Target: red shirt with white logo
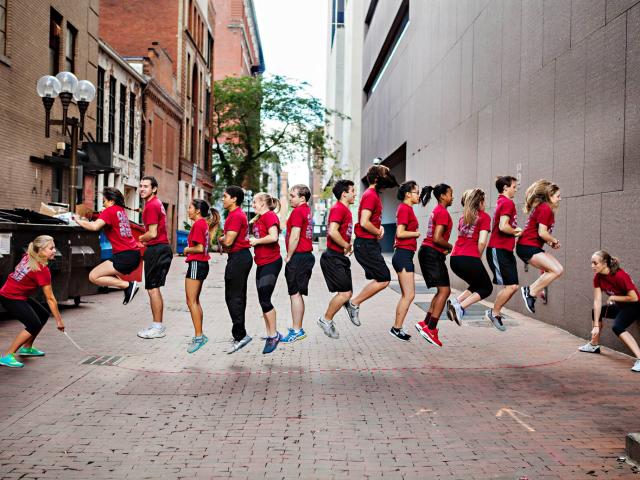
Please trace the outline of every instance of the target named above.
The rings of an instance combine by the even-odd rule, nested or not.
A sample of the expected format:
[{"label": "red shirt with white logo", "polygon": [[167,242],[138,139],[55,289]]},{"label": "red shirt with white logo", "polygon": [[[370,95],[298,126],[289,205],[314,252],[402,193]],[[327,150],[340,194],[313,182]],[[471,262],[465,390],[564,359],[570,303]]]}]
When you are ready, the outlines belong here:
[{"label": "red shirt with white logo", "polygon": [[555,217],[554,213],[549,204],[544,202],[534,208],[528,218],[523,231],[518,240],[518,244],[529,246],[544,247],[545,241],[538,235],[538,227],[541,223],[546,226],[550,234],[552,233],[554,225]]},{"label": "red shirt with white logo", "polygon": [[[268,264],[278,260],[280,257],[280,247],[277,241],[272,243],[255,245],[254,248],[254,260],[256,265],[260,266]],[[280,221],[277,215],[272,211],[268,211],[261,215],[253,224],[253,236],[258,239],[263,238],[269,235],[269,229],[274,226],[276,226],[279,234],[280,230]]]},{"label": "red shirt with white logo", "polygon": [[230,231],[238,232],[233,244],[228,250],[229,253],[233,253],[250,248],[248,222],[247,217],[240,207],[237,208],[229,212],[224,227],[224,234]]},{"label": "red shirt with white logo", "polygon": [[188,239],[188,247],[193,247],[197,244],[203,245],[204,249],[202,253],[189,253],[186,258],[186,262],[195,261],[202,261],[207,262],[210,258],[209,252],[210,238],[209,226],[207,222],[204,218],[200,218],[193,224],[189,232]]},{"label": "red shirt with white logo", "polygon": [[38,288],[51,284],[51,274],[48,266],[44,265],[40,265],[39,269],[35,271],[31,270],[28,265],[29,257],[25,254],[21,260],[15,268],[14,272],[9,275],[6,282],[0,290],[0,295],[8,299],[19,300],[27,300],[29,296],[35,293]]},{"label": "red shirt with white logo", "polygon": [[313,248],[312,244],[313,232],[313,227],[311,213],[309,205],[305,202],[293,209],[287,221],[286,244],[287,251],[288,251],[289,241],[291,230],[294,226],[300,228],[300,238],[295,253],[301,253],[312,252]]},{"label": "red shirt with white logo", "polygon": [[146,233],[149,229],[149,225],[157,224],[157,237],[148,241],[146,245],[169,244],[166,225],[166,211],[161,201],[156,196],[153,199],[145,203],[142,214],[142,218]]},{"label": "red shirt with white logo", "polygon": [[[412,207],[403,202],[398,205],[396,216],[396,221],[397,225],[405,225],[405,231],[410,232],[417,232],[419,227],[418,220]],[[396,233],[394,248],[400,248],[415,251],[417,250],[417,238],[398,238]]]},{"label": "red shirt with white logo", "polygon": [[[351,243],[351,240],[353,232],[353,221],[352,214],[349,208],[339,201],[335,205],[331,207],[329,214],[328,224],[335,223],[339,224],[338,230],[342,238],[346,242]],[[333,239],[328,235],[327,242],[327,248],[340,253],[344,253],[344,249],[335,243]]]},{"label": "red shirt with white logo", "polygon": [[375,188],[368,188],[362,195],[358,209],[358,222],[355,227],[355,233],[357,238],[378,239],[375,235],[364,229],[360,224],[361,214],[362,210],[369,210],[371,213],[369,220],[373,226],[379,229],[381,226],[381,219],[383,207],[380,197]]},{"label": "red shirt with white logo", "polygon": [[421,245],[430,247],[442,253],[445,253],[446,249],[438,245],[433,242],[433,236],[437,225],[443,225],[445,228],[442,237],[444,241],[448,242],[452,231],[453,222],[451,217],[446,208],[439,204],[433,209],[430,215],[428,221],[426,236]]},{"label": "red shirt with white logo", "polygon": [[112,252],[115,254],[125,251],[138,250],[138,245],[132,233],[130,223],[125,211],[122,207],[114,204],[101,212],[98,218],[105,222],[104,232],[112,247]]},{"label": "red shirt with white logo", "polygon": [[599,288],[609,296],[615,295],[618,296],[626,296],[629,291],[635,291],[637,296],[640,298],[640,292],[627,272],[620,268],[614,273],[610,273],[606,275],[602,274],[595,274],[593,281],[594,288]]},{"label": "red shirt with white logo", "polygon": [[464,217],[460,217],[458,229],[458,237],[450,256],[466,256],[480,258],[478,246],[480,232],[485,231],[489,232],[491,228],[491,218],[485,211],[479,211],[476,219],[473,224],[467,226],[464,222]]},{"label": "red shirt with white logo", "polygon": [[513,200],[502,194],[498,196],[493,222],[493,225],[488,245],[489,248],[497,248],[512,251],[515,245],[516,237],[502,232],[499,227],[500,223],[500,219],[503,215],[509,217],[508,223],[514,230],[517,226],[517,214],[515,204]]}]

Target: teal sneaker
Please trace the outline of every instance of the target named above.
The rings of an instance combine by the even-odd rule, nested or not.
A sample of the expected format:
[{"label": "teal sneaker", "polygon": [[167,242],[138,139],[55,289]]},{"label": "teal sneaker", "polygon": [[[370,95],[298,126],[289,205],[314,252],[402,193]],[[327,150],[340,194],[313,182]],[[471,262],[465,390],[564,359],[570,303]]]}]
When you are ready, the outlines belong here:
[{"label": "teal sneaker", "polygon": [[42,351],[34,347],[21,347],[18,351],[17,353],[21,356],[34,356],[38,357],[45,356],[45,352]]},{"label": "teal sneaker", "polygon": [[0,365],[13,368],[21,368],[25,365],[24,364],[16,360],[14,354],[8,354],[8,355],[1,357],[0,358]]},{"label": "teal sneaker", "polygon": [[281,342],[286,343],[293,343],[293,342],[305,339],[307,336],[303,328],[298,331],[294,330],[293,328],[289,328],[288,331],[287,335],[280,340]]},{"label": "teal sneaker", "polygon": [[187,350],[188,353],[194,353],[198,350],[208,342],[208,337],[204,334],[200,337],[193,337],[191,342],[188,347]]}]

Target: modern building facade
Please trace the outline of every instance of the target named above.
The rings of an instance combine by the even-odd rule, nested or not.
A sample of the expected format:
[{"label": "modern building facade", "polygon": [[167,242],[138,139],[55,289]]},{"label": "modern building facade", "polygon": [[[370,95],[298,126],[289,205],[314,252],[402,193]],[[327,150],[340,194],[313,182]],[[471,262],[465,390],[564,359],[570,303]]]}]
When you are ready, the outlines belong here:
[{"label": "modern building facade", "polygon": [[[524,190],[536,179],[549,178],[560,184],[563,199],[556,217],[555,235],[562,241],[562,248],[554,253],[565,266],[565,276],[550,286],[548,305],[539,305],[536,317],[587,338],[591,327],[592,277],[590,255],[601,248],[621,258],[624,266],[635,279],[640,278],[640,259],[636,251],[640,189],[640,54],[640,5],[635,1],[514,1],[492,0],[468,1],[369,0],[360,3],[365,13],[363,55],[362,172],[377,155],[396,170],[399,180],[414,179],[422,185],[445,182],[453,187],[456,199],[451,210],[456,222],[460,214],[460,193],[478,185],[486,191],[489,206],[494,206],[497,195],[493,183],[495,175],[510,174],[520,178],[517,206],[522,207]],[[397,200],[386,196],[384,223],[392,223]],[[539,273],[520,271],[521,284],[530,283]],[[621,346],[608,329],[603,341],[617,348]],[[507,306],[522,311],[522,303],[517,297]],[[421,209],[418,216],[425,223],[428,211]],[[520,214],[521,225],[526,215]]]}]

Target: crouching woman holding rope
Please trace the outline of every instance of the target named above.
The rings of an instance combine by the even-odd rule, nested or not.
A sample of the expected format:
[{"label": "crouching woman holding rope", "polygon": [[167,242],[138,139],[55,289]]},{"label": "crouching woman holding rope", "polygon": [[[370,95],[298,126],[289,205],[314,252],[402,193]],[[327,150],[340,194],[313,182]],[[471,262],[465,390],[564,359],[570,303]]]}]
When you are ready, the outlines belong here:
[{"label": "crouching woman holding rope", "polygon": [[[42,356],[46,354],[32,345],[52,313],[56,321],[58,330],[63,331],[65,327],[54,296],[51,283],[51,274],[47,264],[56,254],[54,240],[51,236],[41,235],[36,238],[29,244],[27,252],[23,257],[0,290],[0,304],[15,318],[25,325],[25,330],[19,333],[8,349],[0,356],[0,365],[8,367],[19,368],[25,365],[15,358],[16,351],[21,357],[34,356]],[[33,299],[29,297],[35,293],[38,288],[42,288],[49,310]]]}]

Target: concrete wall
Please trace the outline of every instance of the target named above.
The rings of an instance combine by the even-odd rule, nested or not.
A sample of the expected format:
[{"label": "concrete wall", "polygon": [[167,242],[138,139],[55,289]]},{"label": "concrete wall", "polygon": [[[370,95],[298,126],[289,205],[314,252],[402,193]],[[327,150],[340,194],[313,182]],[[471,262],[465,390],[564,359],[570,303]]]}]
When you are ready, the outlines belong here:
[{"label": "concrete wall", "polygon": [[[622,259],[624,268],[640,281],[640,260],[636,248],[639,226],[640,158],[640,7],[635,0],[544,1],[540,0],[410,0],[410,24],[376,90],[362,108],[362,166],[375,156],[387,157],[406,141],[407,145],[406,177],[422,184],[450,183],[458,199],[463,190],[478,185],[487,191],[493,207],[497,194],[492,181],[497,174],[517,175],[522,181],[517,200],[521,207],[524,189],[536,179],[547,177],[561,184],[563,200],[557,215],[555,233],[563,244],[557,255],[566,268],[565,277],[551,286],[549,305],[539,307],[537,317],[587,338],[591,328],[590,315],[592,292],[589,259],[592,252],[603,247]],[[401,0],[380,1],[364,40],[362,85],[368,77],[400,4]],[[620,343],[608,330],[603,342],[621,349]],[[521,283],[531,283],[538,272],[521,273]],[[507,306],[522,311],[521,301],[516,298]],[[451,212],[457,222],[460,209],[457,199]],[[419,217],[425,224],[428,211],[421,210]],[[520,213],[521,225],[527,217]]]}]

